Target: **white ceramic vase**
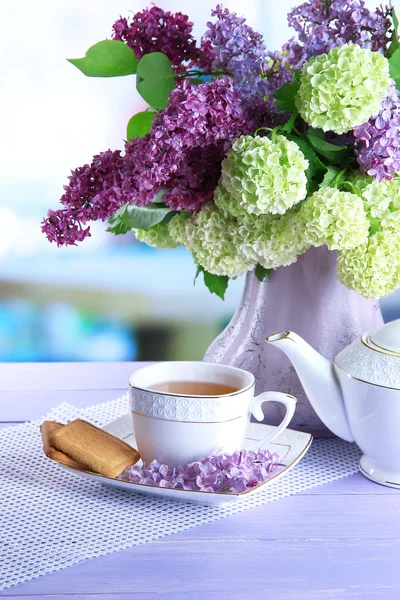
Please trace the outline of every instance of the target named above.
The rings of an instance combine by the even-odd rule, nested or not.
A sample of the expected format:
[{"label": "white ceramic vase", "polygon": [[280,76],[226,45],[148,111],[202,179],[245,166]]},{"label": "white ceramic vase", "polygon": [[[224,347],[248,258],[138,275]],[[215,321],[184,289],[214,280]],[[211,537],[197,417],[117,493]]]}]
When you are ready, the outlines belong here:
[{"label": "white ceramic vase", "polygon": [[[328,251],[327,247],[311,248],[292,265],[274,270],[265,282],[259,282],[252,272],[248,274],[242,299],[240,305],[228,326],[212,343],[205,356],[205,360],[239,367],[251,372],[256,378],[256,394],[270,389],[294,395],[298,401],[295,415],[291,423],[291,427],[318,435],[330,435],[329,431],[315,413],[304,392],[297,375],[288,358],[276,348],[265,343],[265,338],[269,334],[283,330],[295,331],[323,356],[331,360],[363,332],[379,327],[383,321],[378,301],[365,299],[356,293],[349,290],[338,281],[336,269],[336,253]],[[281,406],[272,404],[265,408],[266,422],[274,425],[282,420],[283,412]]]}]

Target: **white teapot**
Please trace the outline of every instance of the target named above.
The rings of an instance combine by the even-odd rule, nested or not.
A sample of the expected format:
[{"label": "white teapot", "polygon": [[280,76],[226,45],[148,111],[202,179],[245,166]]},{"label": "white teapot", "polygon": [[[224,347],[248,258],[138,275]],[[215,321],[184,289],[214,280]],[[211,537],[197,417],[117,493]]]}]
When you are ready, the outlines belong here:
[{"label": "white teapot", "polygon": [[367,477],[380,484],[400,488],[400,318],[387,324],[381,328],[365,333],[338,354],[332,363],[318,353],[298,335],[288,330],[267,336],[266,341],[278,347],[289,357],[295,368],[312,406],[325,425],[335,434],[349,442],[355,441],[363,453],[360,462],[360,470]]}]

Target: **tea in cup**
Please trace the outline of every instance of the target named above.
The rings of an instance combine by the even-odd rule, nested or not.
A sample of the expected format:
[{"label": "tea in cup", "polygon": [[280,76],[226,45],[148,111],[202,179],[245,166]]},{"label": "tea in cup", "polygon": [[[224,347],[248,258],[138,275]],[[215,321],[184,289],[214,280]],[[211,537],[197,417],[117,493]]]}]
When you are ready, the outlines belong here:
[{"label": "tea in cup", "polygon": [[278,392],[265,392],[255,397],[254,392],[255,380],[252,374],[241,369],[225,365],[203,362],[177,361],[152,364],[142,368],[132,374],[129,381],[130,393],[130,400],[136,444],[142,459],[147,464],[157,458],[172,468],[180,465],[184,466],[192,462],[202,460],[222,448],[224,452],[231,453],[242,448],[251,414],[260,422],[265,417],[261,406],[265,402],[280,402],[286,406],[286,416],[267,441],[274,439],[287,427],[295,412],[296,400],[293,396]]}]

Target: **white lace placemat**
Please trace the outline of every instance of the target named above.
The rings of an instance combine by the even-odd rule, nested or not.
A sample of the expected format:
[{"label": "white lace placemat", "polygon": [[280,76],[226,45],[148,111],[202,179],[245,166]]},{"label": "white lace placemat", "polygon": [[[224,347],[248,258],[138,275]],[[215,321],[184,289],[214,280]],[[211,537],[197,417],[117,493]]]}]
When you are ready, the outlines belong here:
[{"label": "white lace placemat", "polygon": [[[337,439],[315,440],[307,454],[292,471],[243,503],[235,503],[213,507],[159,499],[101,486],[70,474],[58,468],[43,455],[39,430],[40,420],[4,429],[0,433],[0,590],[47,573],[64,568],[80,561],[147,542],[237,513],[338,479],[355,473],[358,469],[359,452],[356,446]],[[128,411],[128,400],[126,396],[116,400],[80,410],[68,404],[62,404],[51,411],[45,418],[65,422],[80,417],[102,426]]]}]

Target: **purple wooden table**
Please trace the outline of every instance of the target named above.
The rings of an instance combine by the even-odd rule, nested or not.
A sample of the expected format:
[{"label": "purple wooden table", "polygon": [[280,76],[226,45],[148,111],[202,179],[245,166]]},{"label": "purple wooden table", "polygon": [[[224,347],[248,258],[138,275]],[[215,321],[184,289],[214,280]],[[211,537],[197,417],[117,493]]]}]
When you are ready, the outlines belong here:
[{"label": "purple wooden table", "polygon": [[[400,597],[400,492],[376,485],[357,475],[237,515],[147,544],[91,560],[0,592],[0,596],[21,600],[39,598],[65,600],[74,598],[110,600],[124,599],[195,600],[328,600],[332,599],[395,600]],[[116,398],[125,391],[129,374],[139,365],[130,363],[108,364],[64,364],[0,364],[0,427],[40,417],[55,405],[65,401],[81,407]]]}]

